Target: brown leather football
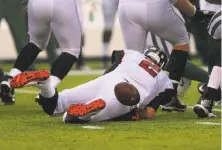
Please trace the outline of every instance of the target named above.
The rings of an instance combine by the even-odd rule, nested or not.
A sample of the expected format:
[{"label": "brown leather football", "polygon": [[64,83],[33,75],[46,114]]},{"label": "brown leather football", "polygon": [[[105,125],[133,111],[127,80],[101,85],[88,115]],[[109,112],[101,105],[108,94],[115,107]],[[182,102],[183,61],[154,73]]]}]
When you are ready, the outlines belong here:
[{"label": "brown leather football", "polygon": [[120,103],[124,105],[131,106],[138,104],[140,100],[140,95],[138,91],[135,86],[127,82],[122,82],[118,84],[117,84],[114,89],[115,94],[117,99]]}]

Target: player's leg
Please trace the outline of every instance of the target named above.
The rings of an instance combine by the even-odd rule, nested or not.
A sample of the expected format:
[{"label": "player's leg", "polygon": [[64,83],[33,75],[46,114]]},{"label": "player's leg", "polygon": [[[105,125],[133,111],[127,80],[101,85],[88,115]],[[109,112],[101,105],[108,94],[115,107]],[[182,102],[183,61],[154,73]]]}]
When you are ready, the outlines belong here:
[{"label": "player's leg", "polygon": [[[194,64],[190,61],[188,60],[185,66],[184,72],[183,73],[183,77],[187,78],[191,80],[199,81],[200,82],[207,83],[209,79],[208,73],[204,70],[198,66]],[[173,47],[172,44],[171,44],[163,39],[162,39],[157,36],[153,34],[148,34],[147,41],[147,47],[149,46],[153,46],[158,47],[164,50],[164,51],[167,55],[169,59],[172,52]]]},{"label": "player's leg", "polygon": [[67,89],[59,93],[56,90],[52,85],[49,76],[50,78],[50,74],[48,71],[44,70],[39,70],[41,71],[29,72],[25,72],[20,74],[16,76],[11,80],[10,85],[14,88],[19,88],[27,86],[35,86],[39,88],[40,90],[40,97],[38,103],[42,106],[44,111],[49,115],[57,115],[63,113],[67,110],[71,104],[86,103],[90,101],[95,98],[98,92],[101,88],[101,83],[103,83],[106,81],[111,79],[112,75],[108,75],[100,77],[96,79],[84,84],[71,89]]},{"label": "player's leg", "polygon": [[67,112],[65,115],[69,116],[78,117],[78,118],[87,122],[96,122],[109,120],[120,116],[129,112],[130,112],[131,108],[130,106],[126,106],[122,104],[117,100],[114,92],[114,88],[118,83],[122,82],[126,82],[124,78],[118,73],[113,72],[104,76],[108,76],[111,75],[114,80],[106,80],[102,86],[100,88],[97,93],[95,98],[85,104],[77,104],[71,105]]},{"label": "player's leg", "polygon": [[[119,4],[118,13],[121,29],[123,34],[124,42],[125,49],[130,49],[135,50],[141,52],[145,49],[146,43],[147,31],[146,26],[147,28],[146,22],[147,18],[146,20],[147,15],[143,12],[146,12],[146,8],[143,2],[139,1],[141,2],[138,3],[134,1],[120,1]],[[139,12],[137,8],[141,8],[140,9]]]},{"label": "player's leg", "polygon": [[28,68],[34,61],[38,55],[41,51],[41,49],[44,49],[47,45],[50,34],[50,29],[49,22],[50,16],[52,12],[52,1],[47,1],[47,3],[43,0],[36,1],[32,0],[30,0],[28,6],[28,12],[29,22],[28,20],[29,28],[30,42],[22,49],[17,58],[15,62],[14,66],[6,76],[4,81],[2,82],[1,87],[2,95],[2,99],[4,103],[10,102],[14,100],[12,93],[13,89],[12,90],[9,84],[9,81],[11,78],[28,69]]},{"label": "player's leg", "polygon": [[47,59],[48,63],[52,66],[53,62],[57,59],[58,55],[59,51],[58,53],[57,50],[58,46],[59,48],[58,43],[55,38],[55,37],[52,33],[51,35],[47,48],[46,46]]},{"label": "player's leg", "polygon": [[[81,0],[67,0],[66,2],[60,1],[54,1],[54,13],[52,18],[51,19],[51,24],[52,31],[54,34],[59,44],[59,46],[62,52],[60,55],[53,64],[51,69],[51,73],[52,83],[54,87],[58,87],[57,86],[66,75],[67,75],[71,68],[78,58],[80,53],[81,44],[82,30],[82,17],[80,12],[81,6]],[[63,10],[68,10],[66,11]]]},{"label": "player's leg", "polygon": [[212,113],[212,109],[214,101],[220,101],[221,99],[221,89],[220,91],[221,85],[221,76],[222,68],[218,66],[214,66],[210,76],[210,79],[206,89],[205,90],[203,94],[198,102],[199,103],[194,106],[194,111],[197,115],[199,117],[215,117],[217,116]]},{"label": "player's leg", "polygon": [[103,41],[102,45],[103,53],[103,67],[106,68],[108,67],[108,58],[109,50],[108,50],[112,34],[113,25],[114,25],[116,14],[118,7],[119,0],[111,0],[113,1],[107,0],[102,0],[102,9],[104,22],[103,35],[102,39]]},{"label": "player's leg", "polygon": [[209,62],[211,66],[214,66],[211,73],[210,78],[210,79],[207,86],[197,105],[195,105],[194,110],[196,114],[200,117],[215,117],[215,116],[212,112],[212,108],[214,100],[215,101],[221,100],[221,74],[222,70],[221,65],[221,12],[222,11],[218,12],[213,16],[211,20],[208,28],[209,38],[208,42],[209,46],[209,54],[210,52]]},{"label": "player's leg", "polygon": [[[170,56],[168,65],[169,77],[172,81],[174,86],[175,96],[177,95],[177,90],[178,84],[183,74],[185,66],[187,61],[189,45],[189,37],[184,24],[183,18],[180,18],[180,15],[178,15],[178,11],[175,11],[175,8],[168,2],[170,1],[161,1],[156,3],[156,7],[161,7],[163,11],[159,13],[155,16],[156,15],[152,16],[148,19],[149,25],[149,30],[161,38],[166,40],[170,42],[173,46],[173,50]],[[177,102],[172,99],[172,102],[169,102],[169,104],[164,106],[171,108],[174,107],[181,107],[185,108],[186,106]],[[151,12],[154,11],[155,6],[154,8],[149,9]],[[155,22],[151,22],[154,18]],[[154,17],[160,18],[157,20]],[[175,105],[178,104],[180,105]]]}]

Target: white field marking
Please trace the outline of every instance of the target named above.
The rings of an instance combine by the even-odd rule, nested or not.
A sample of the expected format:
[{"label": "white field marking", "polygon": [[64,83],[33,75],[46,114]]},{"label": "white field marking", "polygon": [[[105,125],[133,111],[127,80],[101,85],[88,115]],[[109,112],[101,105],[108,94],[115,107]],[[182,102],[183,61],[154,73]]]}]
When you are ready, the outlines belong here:
[{"label": "white field marking", "polygon": [[104,70],[85,70],[81,71],[75,70],[76,71],[71,71],[67,74],[71,76],[80,75],[101,75],[106,71]]},{"label": "white field marking", "polygon": [[222,125],[221,123],[209,122],[196,122],[196,124],[209,125]]},{"label": "white field marking", "polygon": [[82,128],[87,129],[97,130],[101,130],[106,129],[104,127],[94,126],[87,125],[85,126],[81,126]]},{"label": "white field marking", "polygon": [[[213,111],[220,112],[221,112],[221,109],[213,109]],[[193,106],[187,106],[187,108],[193,109]]]},{"label": "white field marking", "polygon": [[32,94],[39,94],[39,92],[38,91],[30,90],[22,90],[16,89],[15,92],[18,93]]}]

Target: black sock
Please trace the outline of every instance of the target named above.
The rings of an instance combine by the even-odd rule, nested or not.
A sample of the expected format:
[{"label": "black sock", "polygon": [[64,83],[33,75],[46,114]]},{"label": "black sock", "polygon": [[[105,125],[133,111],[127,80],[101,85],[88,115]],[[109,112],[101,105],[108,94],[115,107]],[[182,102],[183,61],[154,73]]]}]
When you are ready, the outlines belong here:
[{"label": "black sock", "polygon": [[207,90],[205,94],[204,93],[205,96],[204,97],[209,100],[217,101],[221,100],[221,91],[210,87],[207,87]]},{"label": "black sock", "polygon": [[[184,70],[187,60],[188,56],[188,52],[187,51],[177,50],[173,50],[167,67],[167,71],[169,71],[169,78],[174,81],[179,82],[183,74]],[[178,83],[174,83],[174,90],[177,91],[177,87]]]},{"label": "black sock", "polygon": [[34,62],[36,58],[41,51],[36,45],[32,43],[28,43],[21,51],[18,56],[14,65],[14,68],[16,68],[22,72],[26,71],[30,65]]},{"label": "black sock", "polygon": [[112,35],[112,31],[110,30],[104,30],[103,35],[103,42],[108,43],[109,43]]},{"label": "black sock", "polygon": [[68,73],[72,67],[75,61],[77,61],[77,58],[74,56],[68,53],[64,52],[56,59],[56,60],[52,65],[51,71],[51,75],[53,75],[57,77],[62,80]]}]

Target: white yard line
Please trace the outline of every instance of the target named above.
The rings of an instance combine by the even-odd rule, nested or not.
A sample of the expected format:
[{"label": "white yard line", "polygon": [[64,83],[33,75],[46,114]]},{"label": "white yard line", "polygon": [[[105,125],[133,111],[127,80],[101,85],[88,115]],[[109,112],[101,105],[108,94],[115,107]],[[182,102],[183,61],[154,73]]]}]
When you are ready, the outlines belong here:
[{"label": "white yard line", "polygon": [[87,129],[98,130],[102,130],[106,128],[98,126],[84,125],[86,126],[81,126],[82,128]]},{"label": "white yard line", "polygon": [[220,125],[221,127],[221,123],[209,122],[196,122],[196,124],[209,125]]},{"label": "white yard line", "polygon": [[39,92],[38,91],[30,90],[26,90],[16,89],[15,92],[18,93],[32,94],[38,94]]},{"label": "white yard line", "polygon": [[80,71],[74,70],[76,71],[71,71],[67,74],[70,76],[81,75],[101,75],[106,71],[104,70],[86,70]]}]

